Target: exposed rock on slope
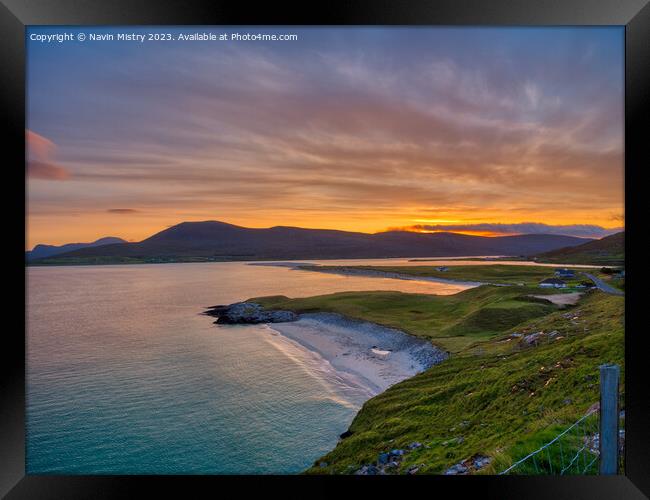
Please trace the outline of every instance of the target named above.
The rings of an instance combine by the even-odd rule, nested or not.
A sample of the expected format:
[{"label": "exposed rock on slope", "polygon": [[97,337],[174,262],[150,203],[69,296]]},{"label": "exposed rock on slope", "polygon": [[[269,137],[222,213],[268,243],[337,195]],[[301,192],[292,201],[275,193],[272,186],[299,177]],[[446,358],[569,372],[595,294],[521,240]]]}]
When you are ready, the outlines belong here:
[{"label": "exposed rock on slope", "polygon": [[209,307],[205,314],[218,318],[214,323],[225,324],[246,324],[269,323],[289,322],[297,320],[298,316],[294,313],[290,311],[278,311],[266,310],[259,304],[248,302],[240,302],[228,305],[220,305]]}]

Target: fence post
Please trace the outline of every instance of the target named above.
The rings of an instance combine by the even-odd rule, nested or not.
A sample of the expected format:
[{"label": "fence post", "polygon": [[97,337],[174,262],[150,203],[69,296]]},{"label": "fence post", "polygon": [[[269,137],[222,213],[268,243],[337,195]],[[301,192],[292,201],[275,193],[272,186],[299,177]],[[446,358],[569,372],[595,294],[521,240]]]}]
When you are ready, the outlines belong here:
[{"label": "fence post", "polygon": [[600,434],[599,441],[600,463],[600,475],[610,475],[618,473],[618,461],[619,415],[618,403],[619,381],[619,377],[620,369],[618,365],[606,364],[600,366]]}]

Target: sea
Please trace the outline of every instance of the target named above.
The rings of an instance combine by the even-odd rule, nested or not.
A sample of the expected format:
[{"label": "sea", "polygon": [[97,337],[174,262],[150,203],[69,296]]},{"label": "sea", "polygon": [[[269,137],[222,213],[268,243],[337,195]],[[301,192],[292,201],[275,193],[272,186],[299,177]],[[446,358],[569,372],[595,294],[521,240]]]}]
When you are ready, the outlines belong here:
[{"label": "sea", "polygon": [[[214,318],[202,314],[205,307],[269,295],[300,297],[344,291],[385,290],[450,295],[468,287],[463,285],[312,272],[264,263],[229,262],[137,265],[26,267],[27,298],[26,325],[26,467],[29,474],[296,474],[311,466],[318,458],[335,447],[340,434],[345,431],[368,396],[368,389],[352,384],[319,355],[286,338],[267,325],[214,325]],[[360,264],[417,265],[412,261],[397,259],[343,261],[308,261],[317,264]]]}]

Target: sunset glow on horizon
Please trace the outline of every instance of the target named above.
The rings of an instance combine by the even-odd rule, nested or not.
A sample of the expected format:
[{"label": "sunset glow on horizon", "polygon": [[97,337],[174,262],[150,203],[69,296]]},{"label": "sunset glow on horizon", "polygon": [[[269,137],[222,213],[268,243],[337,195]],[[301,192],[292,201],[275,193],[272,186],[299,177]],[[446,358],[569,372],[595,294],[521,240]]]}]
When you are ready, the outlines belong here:
[{"label": "sunset glow on horizon", "polygon": [[[373,233],[393,229],[495,236],[546,232],[600,238],[624,228],[623,147],[623,27],[574,28],[304,28],[285,30],[299,35],[296,42],[171,43],[87,43],[46,44],[28,41],[27,76],[27,249],[38,243],[55,244],[92,241],[110,235],[137,242],[180,222],[214,220],[247,227],[291,226]],[[60,28],[31,27],[28,32],[54,32]],[[105,33],[115,28],[92,28]]]}]

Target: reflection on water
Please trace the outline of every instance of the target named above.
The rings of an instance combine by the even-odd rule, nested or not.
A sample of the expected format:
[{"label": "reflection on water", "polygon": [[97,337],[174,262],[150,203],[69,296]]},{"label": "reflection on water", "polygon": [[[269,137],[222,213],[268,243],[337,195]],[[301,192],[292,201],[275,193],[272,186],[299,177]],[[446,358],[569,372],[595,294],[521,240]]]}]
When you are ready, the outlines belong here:
[{"label": "reflection on water", "polygon": [[31,267],[27,269],[27,468],[30,473],[100,474],[105,473],[298,473],[334,446],[368,395],[365,389],[339,376],[323,359],[261,325],[220,327],[212,324],[212,318],[199,314],[204,307],[266,295],[305,296],[349,290],[397,290],[405,292],[448,294],[467,288],[459,285],[315,273],[241,263],[183,264],[69,267]]}]

